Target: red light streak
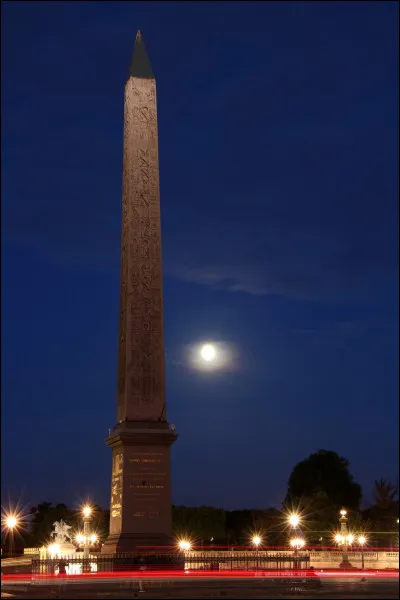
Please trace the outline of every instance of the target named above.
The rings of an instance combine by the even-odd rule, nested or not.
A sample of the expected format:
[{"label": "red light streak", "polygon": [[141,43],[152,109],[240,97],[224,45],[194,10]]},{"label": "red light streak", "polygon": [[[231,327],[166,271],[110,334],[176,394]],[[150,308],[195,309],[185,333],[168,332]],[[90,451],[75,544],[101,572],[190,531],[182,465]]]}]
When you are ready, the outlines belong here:
[{"label": "red light streak", "polygon": [[289,578],[321,578],[325,579],[350,578],[399,579],[399,570],[357,570],[345,571],[324,569],[325,570],[287,570],[227,571],[178,571],[164,570],[145,572],[134,571],[90,573],[59,576],[51,575],[3,574],[2,581],[8,583],[25,581],[46,582],[55,582],[63,580],[67,580],[71,582],[88,581],[139,579],[145,580],[160,579],[169,580],[188,579],[236,579]]}]

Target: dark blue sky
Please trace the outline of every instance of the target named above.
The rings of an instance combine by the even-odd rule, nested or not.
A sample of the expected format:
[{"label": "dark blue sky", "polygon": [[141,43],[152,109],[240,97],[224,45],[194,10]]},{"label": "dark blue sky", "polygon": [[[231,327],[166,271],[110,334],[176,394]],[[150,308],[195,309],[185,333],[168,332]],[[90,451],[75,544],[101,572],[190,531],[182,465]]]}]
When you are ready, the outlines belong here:
[{"label": "dark blue sky", "polygon": [[[31,503],[45,499],[72,504],[89,494],[95,502],[108,505],[112,454],[103,441],[115,421],[124,85],[137,28],[142,30],[157,80],[163,244],[168,417],[181,435],[173,450],[173,502],[185,504],[210,504],[227,508],[260,507],[281,503],[293,465],[318,448],[332,449],[346,456],[369,501],[374,478],[396,478],[398,467],[398,284],[397,264],[398,132],[398,43],[396,2],[12,2],[2,2],[2,491]],[[239,357],[237,370],[213,375],[194,372],[182,364],[183,348],[203,338],[234,344]]]}]

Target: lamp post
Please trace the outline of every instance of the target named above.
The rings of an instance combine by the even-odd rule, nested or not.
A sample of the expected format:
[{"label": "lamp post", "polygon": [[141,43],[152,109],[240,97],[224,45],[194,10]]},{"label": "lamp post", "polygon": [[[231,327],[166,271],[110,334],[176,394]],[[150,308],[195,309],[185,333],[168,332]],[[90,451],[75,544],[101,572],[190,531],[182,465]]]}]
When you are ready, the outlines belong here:
[{"label": "lamp post", "polygon": [[[299,524],[300,526],[300,518],[296,513],[292,513],[288,518],[289,524],[292,529],[293,533],[290,542],[290,544],[294,551],[294,568],[297,569],[297,555],[299,547],[298,541],[301,541],[301,537],[297,534],[300,532]],[[300,543],[300,547],[302,547],[301,545]]]},{"label": "lamp post", "polygon": [[256,569],[258,569],[259,563],[259,546],[261,543],[261,537],[257,535],[256,535],[252,537],[252,542],[256,549]]},{"label": "lamp post", "polygon": [[82,510],[84,526],[83,535],[84,539],[83,541],[84,555],[84,559],[89,559],[90,542],[90,538],[89,527],[92,514],[92,508],[89,506],[85,506]]},{"label": "lamp post", "polygon": [[178,547],[181,551],[183,556],[183,568],[185,571],[186,563],[186,552],[190,550],[192,545],[190,541],[183,539],[182,539],[178,541]]},{"label": "lamp post", "polygon": [[359,536],[358,541],[359,544],[361,548],[362,570],[364,570],[364,546],[366,543],[366,537],[364,536]]},{"label": "lamp post", "polygon": [[348,523],[347,516],[347,512],[344,508],[340,512],[340,520],[339,518],[340,526],[340,536],[335,536],[338,543],[343,546],[342,556],[342,560],[340,564],[340,568],[351,568],[352,566],[348,558],[348,547],[349,543],[351,544],[353,540],[353,536],[349,536],[348,532],[347,523]]},{"label": "lamp post", "polygon": [[14,531],[18,524],[17,518],[14,515],[10,515],[6,517],[5,523],[8,530],[9,538],[9,556],[12,557],[14,550]]},{"label": "lamp post", "polygon": [[298,567],[298,551],[302,548],[303,548],[305,544],[305,540],[302,538],[294,538],[290,540],[290,544],[294,551],[294,568],[297,569]]},{"label": "lamp post", "polygon": [[93,509],[89,506],[85,506],[82,510],[83,521],[84,525],[83,534],[77,534],[76,540],[81,547],[83,547],[83,570],[85,571],[89,570],[89,566],[88,562],[90,549],[98,540],[98,538],[96,534],[90,531],[89,527],[91,518],[93,513]]}]

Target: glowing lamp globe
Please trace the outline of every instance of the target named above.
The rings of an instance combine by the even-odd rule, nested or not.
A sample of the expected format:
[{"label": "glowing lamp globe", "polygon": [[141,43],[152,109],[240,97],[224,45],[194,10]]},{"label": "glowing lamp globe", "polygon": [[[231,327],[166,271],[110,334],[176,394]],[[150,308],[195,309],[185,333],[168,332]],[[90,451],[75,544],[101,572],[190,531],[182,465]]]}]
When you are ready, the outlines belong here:
[{"label": "glowing lamp globe", "polygon": [[341,534],[337,534],[336,536],[335,534],[335,539],[336,543],[340,544],[341,543],[345,540],[344,539],[342,535]]},{"label": "glowing lamp globe", "polygon": [[300,521],[299,517],[295,514],[289,516],[289,522],[292,527],[296,527],[298,526]]},{"label": "glowing lamp globe", "polygon": [[6,520],[6,524],[7,528],[12,530],[13,529],[17,526],[17,520],[15,516],[8,516]]},{"label": "glowing lamp globe", "polygon": [[82,511],[83,512],[83,516],[86,518],[90,517],[92,510],[90,506],[85,506]]},{"label": "glowing lamp globe", "polygon": [[190,550],[191,546],[190,542],[189,542],[185,540],[183,540],[179,541],[179,545],[178,543],[180,549],[186,551]]}]

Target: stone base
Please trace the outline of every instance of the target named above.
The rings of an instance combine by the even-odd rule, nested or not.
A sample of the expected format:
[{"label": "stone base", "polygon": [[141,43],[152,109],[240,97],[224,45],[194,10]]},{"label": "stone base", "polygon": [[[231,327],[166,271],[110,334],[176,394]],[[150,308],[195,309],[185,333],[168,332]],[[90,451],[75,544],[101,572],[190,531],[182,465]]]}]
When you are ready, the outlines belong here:
[{"label": "stone base", "polygon": [[349,561],[345,559],[340,563],[339,567],[345,569],[353,568],[353,566]]},{"label": "stone base", "polygon": [[117,535],[110,535],[102,546],[101,553],[105,554],[134,553],[138,552],[143,553],[165,553],[174,549],[172,539],[167,536],[161,534],[157,536],[148,536],[144,537],[139,535],[131,534],[121,534]]}]

